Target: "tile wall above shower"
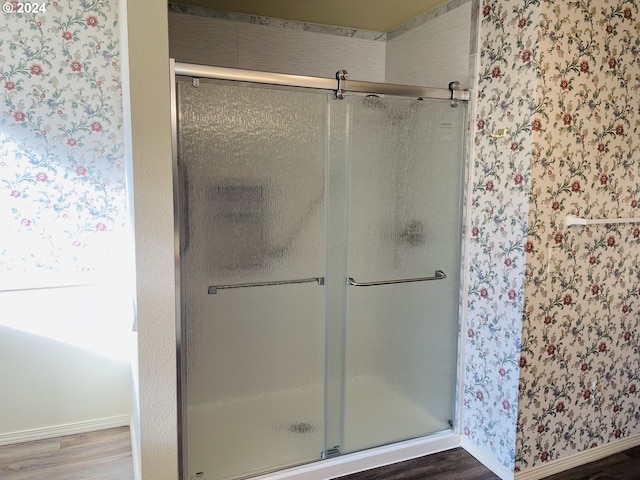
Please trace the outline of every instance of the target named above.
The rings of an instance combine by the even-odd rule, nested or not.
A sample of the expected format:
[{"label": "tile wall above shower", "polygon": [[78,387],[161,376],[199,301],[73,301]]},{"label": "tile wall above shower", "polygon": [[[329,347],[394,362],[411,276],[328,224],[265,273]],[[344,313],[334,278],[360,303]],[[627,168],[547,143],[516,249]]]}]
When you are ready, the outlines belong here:
[{"label": "tile wall above shower", "polygon": [[200,8],[173,5],[169,12],[170,56],[181,62],[321,77],[334,77],[338,69],[347,69],[352,79],[383,82],[385,74],[385,35],[377,32],[361,32],[349,31],[351,36],[343,36],[344,29],[329,27],[311,29],[307,24],[241,15],[229,15]]},{"label": "tile wall above shower", "polygon": [[426,14],[387,34],[386,51],[386,69],[385,82],[390,83],[430,86],[438,88],[447,88],[450,82],[459,80],[462,88],[469,88],[469,71],[471,4],[468,0],[454,0],[439,8]]},{"label": "tile wall above shower", "polygon": [[417,84],[446,88],[451,80],[460,80],[464,88],[468,85],[470,2],[466,0],[454,0],[388,33],[341,28],[223,12],[177,4],[169,4],[170,56],[180,62],[323,77],[334,77],[337,69],[346,69],[351,79],[379,82]]}]

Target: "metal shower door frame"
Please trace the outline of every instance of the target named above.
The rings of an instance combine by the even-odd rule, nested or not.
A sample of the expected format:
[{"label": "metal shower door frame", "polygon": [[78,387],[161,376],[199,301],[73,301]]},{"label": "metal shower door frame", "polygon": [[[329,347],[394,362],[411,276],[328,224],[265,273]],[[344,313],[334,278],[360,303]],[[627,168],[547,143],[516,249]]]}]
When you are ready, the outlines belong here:
[{"label": "metal shower door frame", "polygon": [[[336,73],[336,79],[266,72],[182,63],[170,58],[170,86],[173,188],[174,204],[174,262],[175,274],[177,397],[178,479],[184,480],[187,451],[186,418],[186,382],[184,378],[184,341],[182,305],[183,287],[181,280],[181,253],[180,236],[183,214],[180,204],[182,193],[178,160],[178,118],[176,76],[193,77],[194,86],[198,86],[198,78],[204,78],[269,85],[309,88],[318,90],[333,91],[336,97],[342,99],[346,93],[362,93],[419,98],[450,100],[453,108],[460,102],[468,102],[470,98],[469,90],[459,89],[459,82],[451,82],[448,89],[348,80],[347,71],[341,70]],[[410,281],[438,280],[447,276],[437,271],[435,277],[408,280]],[[322,284],[324,279],[314,278],[309,280]],[[355,286],[368,286],[368,284],[358,284],[350,278]],[[216,288],[231,288],[236,286],[219,286]]]},{"label": "metal shower door frame", "polygon": [[172,70],[175,84],[175,75],[193,77],[195,82],[200,78],[205,78],[262,84],[309,88],[323,90],[334,91],[337,98],[342,98],[347,93],[361,93],[435,99],[451,100],[454,105],[461,101],[465,102],[469,100],[469,90],[459,89],[459,82],[452,81],[447,88],[438,88],[352,80],[348,80],[348,73],[344,70],[337,71],[336,78],[328,78],[256,71],[251,70],[198,65],[176,62],[172,59]]}]

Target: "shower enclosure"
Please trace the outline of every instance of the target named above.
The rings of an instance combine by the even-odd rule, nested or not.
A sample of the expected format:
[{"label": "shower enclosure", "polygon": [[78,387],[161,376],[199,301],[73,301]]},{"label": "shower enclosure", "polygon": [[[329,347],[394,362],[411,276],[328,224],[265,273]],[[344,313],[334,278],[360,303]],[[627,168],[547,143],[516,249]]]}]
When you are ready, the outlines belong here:
[{"label": "shower enclosure", "polygon": [[179,328],[182,458],[182,478],[217,480],[243,478],[392,443],[455,429],[458,321],[465,102],[450,99],[457,91],[409,88],[410,98],[393,94],[405,92],[396,86],[350,82],[359,93],[350,93],[348,80],[316,79],[177,64],[175,86],[177,118],[175,175],[179,287],[181,302]]}]

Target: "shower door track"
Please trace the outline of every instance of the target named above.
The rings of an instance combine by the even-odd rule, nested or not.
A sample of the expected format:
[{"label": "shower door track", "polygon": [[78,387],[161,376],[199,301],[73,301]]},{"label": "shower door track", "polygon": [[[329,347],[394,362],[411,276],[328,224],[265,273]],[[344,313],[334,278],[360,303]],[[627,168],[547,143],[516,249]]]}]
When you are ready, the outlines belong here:
[{"label": "shower door track", "polygon": [[454,107],[457,102],[469,100],[469,91],[460,89],[459,82],[450,82],[448,89],[374,82],[349,80],[346,70],[341,70],[336,73],[336,78],[328,78],[266,72],[232,68],[207,66],[175,62],[175,75],[193,77],[195,81],[194,86],[198,86],[196,79],[203,78],[284,86],[298,87],[334,91],[338,98],[343,98],[345,93],[361,93],[435,99],[451,100]]}]

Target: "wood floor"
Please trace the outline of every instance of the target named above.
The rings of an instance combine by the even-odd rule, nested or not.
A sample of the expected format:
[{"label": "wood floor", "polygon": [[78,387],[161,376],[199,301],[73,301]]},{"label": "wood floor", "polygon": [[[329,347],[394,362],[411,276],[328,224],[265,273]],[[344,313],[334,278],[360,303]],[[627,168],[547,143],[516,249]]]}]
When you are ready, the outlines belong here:
[{"label": "wood floor", "polygon": [[497,476],[481,464],[473,457],[461,448],[431,455],[350,475],[340,478],[340,480],[420,480],[424,479],[435,480],[500,480]]},{"label": "wood floor", "polygon": [[[119,428],[0,447],[0,479],[13,480],[134,480],[129,429]],[[497,476],[488,470],[462,449],[452,450],[343,477],[339,480],[498,480]],[[548,478],[544,480],[640,480],[640,446]]]},{"label": "wood floor", "polygon": [[[379,468],[342,477],[339,480],[500,480],[497,476],[484,467],[471,456],[460,448]],[[640,480],[640,447],[636,447],[626,451],[586,465],[545,478],[545,480]]]},{"label": "wood floor", "polygon": [[134,480],[129,427],[123,427],[95,432],[79,434],[0,447],[0,479],[13,480]]}]

